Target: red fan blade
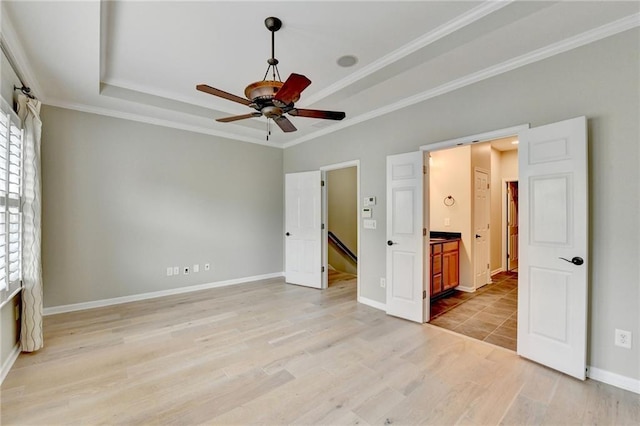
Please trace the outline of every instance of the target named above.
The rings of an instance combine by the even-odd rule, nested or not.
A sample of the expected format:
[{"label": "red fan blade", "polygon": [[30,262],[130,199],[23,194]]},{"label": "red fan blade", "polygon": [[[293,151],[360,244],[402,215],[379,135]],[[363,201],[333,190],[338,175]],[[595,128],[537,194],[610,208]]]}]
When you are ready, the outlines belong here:
[{"label": "red fan blade", "polygon": [[284,116],[280,116],[279,118],[273,119],[283,132],[292,132],[297,130],[295,126]]},{"label": "red fan blade", "polygon": [[302,91],[311,84],[311,81],[303,75],[292,73],[275,95],[274,99],[282,102],[287,105],[297,101]]},{"label": "red fan blade", "polygon": [[344,112],[330,111],[317,110],[307,109],[298,109],[296,108],[289,111],[289,115],[296,116],[313,118],[324,119],[337,120],[341,120],[346,117]]},{"label": "red fan blade", "polygon": [[242,115],[232,116],[216,119],[216,121],[225,123],[230,122],[246,119],[248,118],[259,117],[262,115],[260,112],[255,112],[251,113]]},{"label": "red fan blade", "polygon": [[200,84],[196,86],[196,90],[203,92],[216,96],[229,100],[243,104],[248,106],[252,103],[249,100],[209,86],[204,84]]}]

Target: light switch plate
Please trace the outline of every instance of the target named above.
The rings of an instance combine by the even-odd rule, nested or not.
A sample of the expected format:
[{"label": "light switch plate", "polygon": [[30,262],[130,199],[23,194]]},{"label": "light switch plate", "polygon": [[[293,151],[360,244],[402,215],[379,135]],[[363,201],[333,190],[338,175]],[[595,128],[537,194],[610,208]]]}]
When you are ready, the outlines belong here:
[{"label": "light switch plate", "polygon": [[366,219],[365,221],[364,219],[363,225],[365,229],[376,229],[376,224],[377,226],[376,220],[370,219]]}]

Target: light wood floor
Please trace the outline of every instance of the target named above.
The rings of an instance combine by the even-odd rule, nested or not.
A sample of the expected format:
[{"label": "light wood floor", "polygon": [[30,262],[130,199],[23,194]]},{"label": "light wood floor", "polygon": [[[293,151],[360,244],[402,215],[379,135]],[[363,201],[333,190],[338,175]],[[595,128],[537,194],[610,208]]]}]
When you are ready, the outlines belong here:
[{"label": "light wood floor", "polygon": [[390,317],[380,311],[355,302],[355,281],[343,281],[323,291],[284,284],[282,278],[80,312],[56,315],[45,318],[46,349],[32,355],[22,354],[1,387],[1,424],[79,424],[331,424],[589,424],[618,425],[640,423],[640,398],[635,394],[593,381],[581,382],[522,359],[513,352],[429,325],[421,325]]}]

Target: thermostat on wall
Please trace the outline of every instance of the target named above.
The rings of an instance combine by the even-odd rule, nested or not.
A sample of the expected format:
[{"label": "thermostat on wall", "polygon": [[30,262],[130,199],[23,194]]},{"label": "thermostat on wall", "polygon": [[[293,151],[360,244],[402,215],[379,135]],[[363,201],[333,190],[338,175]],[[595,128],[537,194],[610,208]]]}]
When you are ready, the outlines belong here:
[{"label": "thermostat on wall", "polygon": [[371,218],[372,216],[372,210],[370,207],[366,207],[362,209],[362,218]]},{"label": "thermostat on wall", "polygon": [[372,197],[365,197],[364,200],[364,206],[372,206],[376,205],[376,197],[374,196]]}]

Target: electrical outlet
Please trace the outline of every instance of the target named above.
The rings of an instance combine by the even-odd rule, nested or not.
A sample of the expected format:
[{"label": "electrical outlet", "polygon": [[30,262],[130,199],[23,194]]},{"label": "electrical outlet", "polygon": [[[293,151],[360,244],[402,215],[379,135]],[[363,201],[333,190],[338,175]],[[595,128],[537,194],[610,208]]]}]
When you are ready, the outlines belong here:
[{"label": "electrical outlet", "polygon": [[188,267],[184,267],[184,270],[183,271],[184,275],[188,275],[190,272],[190,268]]},{"label": "electrical outlet", "polygon": [[194,273],[198,273],[199,271],[199,264],[194,264],[193,267],[193,271]]},{"label": "electrical outlet", "polygon": [[210,269],[210,265],[209,263],[205,263],[204,265],[204,269],[205,271],[209,271]]},{"label": "electrical outlet", "polygon": [[615,329],[615,342],[614,340],[615,345],[624,348],[631,349],[632,339],[632,334],[630,331]]},{"label": "electrical outlet", "polygon": [[173,268],[171,267],[167,267],[166,270],[166,275],[168,276],[172,276],[173,274]]},{"label": "electrical outlet", "polygon": [[382,288],[386,288],[386,278],[380,278],[380,287]]},{"label": "electrical outlet", "polygon": [[179,273],[179,268],[178,266],[174,266],[173,269],[173,275],[179,275],[180,271]]}]

